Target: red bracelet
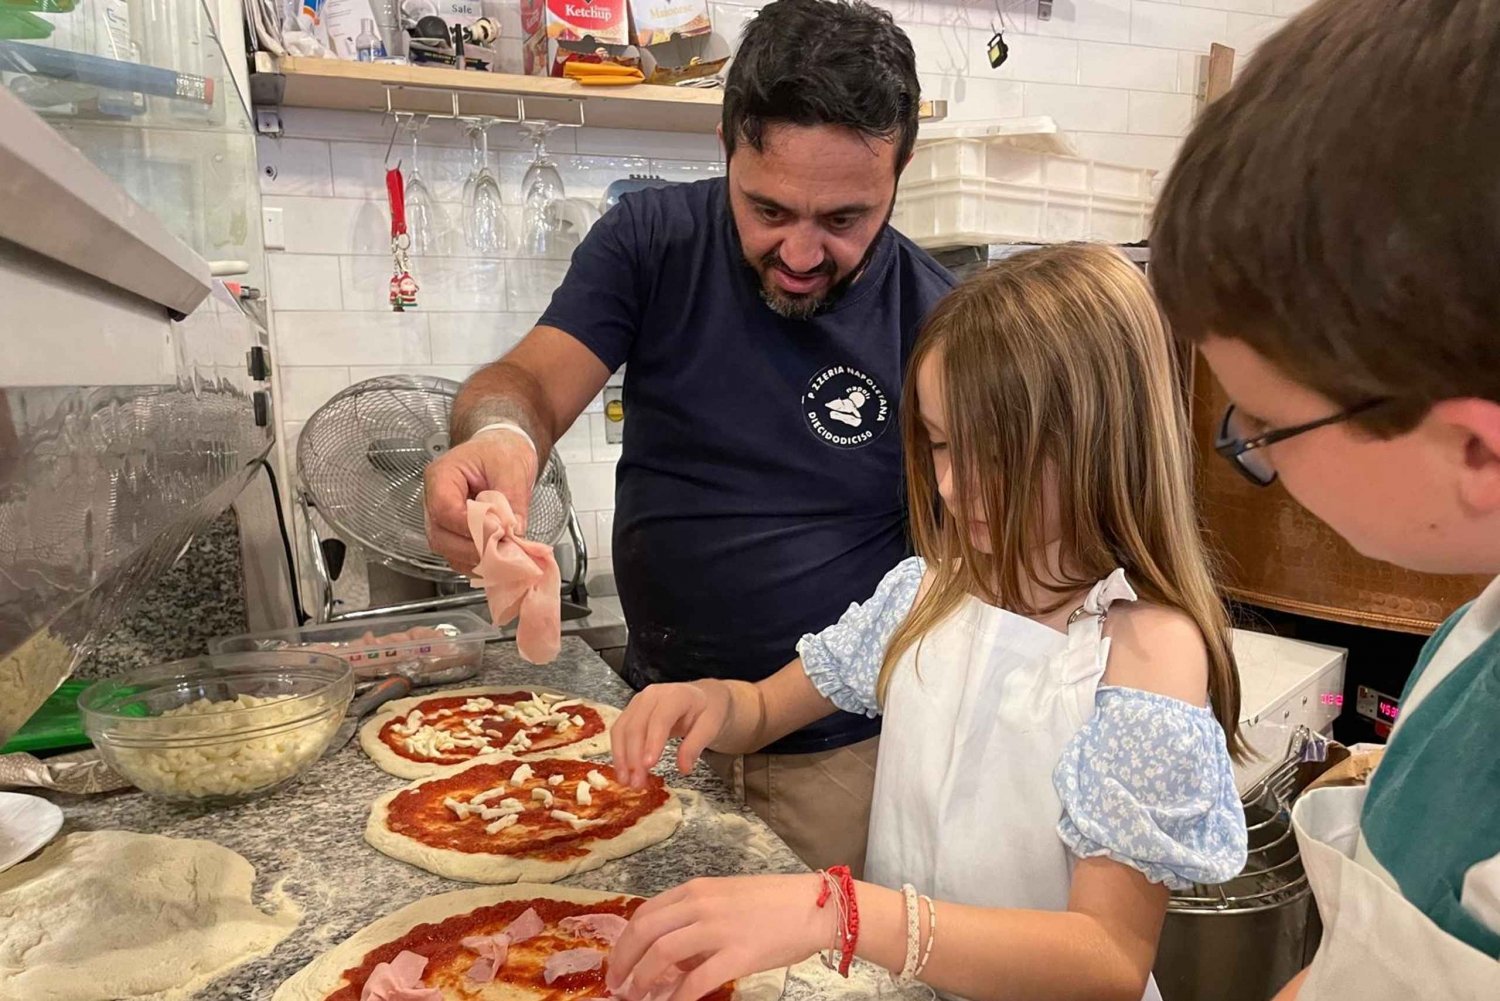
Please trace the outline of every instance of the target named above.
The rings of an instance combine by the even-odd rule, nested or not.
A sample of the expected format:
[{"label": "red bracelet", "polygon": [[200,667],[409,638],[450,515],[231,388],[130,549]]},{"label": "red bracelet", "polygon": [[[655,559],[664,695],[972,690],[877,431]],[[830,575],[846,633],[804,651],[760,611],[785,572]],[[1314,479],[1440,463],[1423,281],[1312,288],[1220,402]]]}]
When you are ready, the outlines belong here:
[{"label": "red bracelet", "polygon": [[857,946],[859,931],[859,920],[854,881],[848,866],[839,865],[819,874],[826,877],[816,903],[820,909],[826,905],[831,896],[836,881],[840,896],[838,939],[837,948],[839,959],[837,969],[841,976],[847,978]]}]

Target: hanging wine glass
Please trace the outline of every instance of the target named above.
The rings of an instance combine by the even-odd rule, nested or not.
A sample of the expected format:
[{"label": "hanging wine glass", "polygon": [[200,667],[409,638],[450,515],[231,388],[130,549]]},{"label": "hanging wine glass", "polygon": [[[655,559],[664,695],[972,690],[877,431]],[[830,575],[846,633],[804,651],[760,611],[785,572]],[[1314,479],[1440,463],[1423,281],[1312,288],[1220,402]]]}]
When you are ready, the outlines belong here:
[{"label": "hanging wine glass", "polygon": [[508,242],[499,185],[489,168],[487,128],[492,124],[492,120],[482,120],[472,124],[469,130],[472,143],[476,132],[478,140],[475,169],[466,185],[464,221],[466,239],[470,249],[483,254],[495,254],[505,249]]},{"label": "hanging wine glass", "polygon": [[426,119],[419,125],[414,117],[412,124],[412,148],[411,167],[405,183],[406,217],[412,252],[420,255],[445,253],[449,226],[448,219],[420,174],[418,162],[419,135]]},{"label": "hanging wine glass", "polygon": [[565,227],[561,208],[566,195],[562,179],[556,165],[551,159],[545,147],[546,137],[558,127],[558,123],[547,121],[527,121],[521,126],[534,142],[534,159],[522,180],[523,212],[523,254],[541,258],[560,256],[564,250]]}]

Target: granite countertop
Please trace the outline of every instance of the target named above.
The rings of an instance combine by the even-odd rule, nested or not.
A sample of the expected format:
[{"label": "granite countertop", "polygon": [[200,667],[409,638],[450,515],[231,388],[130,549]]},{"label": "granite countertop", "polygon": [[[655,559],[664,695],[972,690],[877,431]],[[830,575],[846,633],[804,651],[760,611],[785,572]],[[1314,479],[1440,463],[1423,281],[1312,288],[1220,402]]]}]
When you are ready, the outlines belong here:
[{"label": "granite countertop", "polygon": [[[213,841],[240,853],[257,869],[256,896],[283,893],[303,908],[302,922],[271,954],[245,963],[195,995],[195,1001],[268,999],[285,978],[360,928],[417,898],[473,886],[434,875],[378,853],[362,838],[371,800],[406,783],[378,769],[360,750],[357,737],[292,784],[263,799],[233,807],[210,810],[177,808],[134,792],[87,798],[48,793],[66,812],[64,832],[118,829]],[[561,882],[565,885],[651,896],[692,877],[807,871],[805,866],[757,817],[730,803],[728,789],[702,765],[689,777],[669,776],[670,785],[702,795],[686,797],[684,825],[669,841]],[[463,685],[491,683],[544,687],[623,707],[631,692],[583,641],[566,637],[556,663],[540,669],[521,661],[512,643],[490,643],[481,676]],[[847,983],[810,962],[793,970],[785,997],[792,1000],[845,995],[901,997],[882,972],[863,965]]]}]

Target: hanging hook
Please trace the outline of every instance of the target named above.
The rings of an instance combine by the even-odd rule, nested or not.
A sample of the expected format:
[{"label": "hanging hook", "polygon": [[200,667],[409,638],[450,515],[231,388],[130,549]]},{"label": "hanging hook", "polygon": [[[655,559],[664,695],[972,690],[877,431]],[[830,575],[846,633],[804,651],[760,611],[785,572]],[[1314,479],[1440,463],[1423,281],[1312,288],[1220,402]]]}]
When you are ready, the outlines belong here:
[{"label": "hanging hook", "polygon": [[[384,163],[387,168],[391,167],[390,157],[395,145],[396,140],[403,130],[403,121],[414,124],[416,115],[410,112],[391,111],[391,116],[394,120],[392,132],[384,158]],[[395,165],[398,170],[401,164],[399,159]],[[389,105],[389,90],[387,90],[387,99]]]}]

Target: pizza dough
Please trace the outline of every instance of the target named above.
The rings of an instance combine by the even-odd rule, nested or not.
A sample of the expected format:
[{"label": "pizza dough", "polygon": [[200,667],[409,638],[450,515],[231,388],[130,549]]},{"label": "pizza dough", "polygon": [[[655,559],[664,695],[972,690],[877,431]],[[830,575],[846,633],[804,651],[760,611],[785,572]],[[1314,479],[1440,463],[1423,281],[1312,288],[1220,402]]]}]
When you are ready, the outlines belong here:
[{"label": "pizza dough", "polygon": [[[574,858],[550,859],[444,849],[391,830],[388,822],[391,803],[403,793],[479,768],[489,768],[509,759],[490,757],[447,769],[376,799],[364,834],[368,843],[384,854],[450,879],[489,883],[532,882],[551,882],[601,867],[607,862],[627,856],[671,838],[683,820],[683,809],[677,792],[668,788],[666,801],[614,837],[585,842],[587,854]],[[561,791],[556,806],[581,812]],[[537,764],[536,775],[546,777],[546,764]],[[483,824],[484,820],[471,817],[464,823]]]},{"label": "pizza dough", "polygon": [[242,856],[211,842],[116,831],[67,834],[36,858],[0,875],[0,1001],[81,1001],[186,996],[246,960],[269,953],[298,924],[301,909],[283,897],[268,914],[251,902],[255,870]]},{"label": "pizza dough", "polygon": [[[420,899],[368,925],[285,981],[273,996],[272,1001],[321,1001],[348,984],[343,977],[344,971],[358,967],[369,952],[401,937],[419,924],[434,923],[503,901],[547,898],[590,905],[631,895],[563,887],[520,883],[505,887],[488,887],[447,893]],[[738,979],[733,1001],[777,1001],[785,988],[786,970],[777,970]],[[526,1001],[498,981],[463,996],[474,1001]]]},{"label": "pizza dough", "polygon": [[487,685],[459,689],[443,690],[393,701],[360,727],[360,745],[372,761],[385,771],[400,778],[418,779],[463,762],[418,761],[398,754],[381,739],[381,733],[387,724],[406,716],[423,703],[436,699],[493,697],[528,692],[556,695],[569,702],[574,701],[598,714],[604,723],[604,731],[577,742],[549,749],[545,748],[532,752],[505,752],[498,748],[489,754],[506,753],[522,759],[546,757],[584,758],[609,753],[609,729],[621,713],[614,707],[566,694],[545,686],[533,688],[499,685]]}]

